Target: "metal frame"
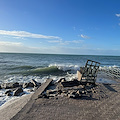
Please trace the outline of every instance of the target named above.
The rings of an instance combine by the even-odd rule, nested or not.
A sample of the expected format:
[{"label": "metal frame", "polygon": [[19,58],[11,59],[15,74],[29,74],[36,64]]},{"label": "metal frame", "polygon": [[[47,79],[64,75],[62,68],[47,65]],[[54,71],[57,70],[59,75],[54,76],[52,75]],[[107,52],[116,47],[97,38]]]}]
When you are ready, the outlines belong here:
[{"label": "metal frame", "polygon": [[93,85],[96,81],[97,73],[99,69],[100,63],[95,61],[89,60],[87,60],[85,67],[81,67],[80,70],[79,72],[78,70],[78,80],[80,80],[81,84],[83,82],[88,83],[92,83]]}]

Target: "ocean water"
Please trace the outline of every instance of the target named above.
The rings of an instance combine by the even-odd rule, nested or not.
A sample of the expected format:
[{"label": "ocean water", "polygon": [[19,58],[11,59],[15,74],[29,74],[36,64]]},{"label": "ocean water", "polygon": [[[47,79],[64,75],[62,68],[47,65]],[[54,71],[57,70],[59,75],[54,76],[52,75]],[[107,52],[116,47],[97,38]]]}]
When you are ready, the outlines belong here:
[{"label": "ocean water", "polygon": [[[60,79],[62,77],[64,77],[69,80],[76,77],[76,71],[80,69],[80,67],[83,67],[88,59],[96,61],[101,63],[100,68],[106,68],[115,67],[120,68],[120,56],[105,56],[87,55],[66,55],[48,54],[30,54],[10,53],[0,53],[0,83],[7,82],[28,82],[32,80],[30,79],[34,79],[37,81],[42,83],[46,81],[47,78],[51,78],[56,81]],[[0,99],[0,105],[4,104],[7,101],[11,99],[13,99],[13,97],[5,96],[4,93],[5,90],[0,90]],[[28,94],[27,90],[23,90]]]},{"label": "ocean water", "polygon": [[88,59],[96,61],[101,63],[101,67],[109,67],[111,66],[120,67],[120,56],[104,56],[86,55],[65,55],[41,54],[28,54],[10,53],[0,53],[0,83],[5,82],[11,82],[15,81],[22,82],[29,81],[33,78],[37,80],[37,81],[44,82],[44,77],[56,77],[69,75],[67,74],[72,73],[76,73],[77,69],[78,71],[80,67],[84,66],[86,62]]}]

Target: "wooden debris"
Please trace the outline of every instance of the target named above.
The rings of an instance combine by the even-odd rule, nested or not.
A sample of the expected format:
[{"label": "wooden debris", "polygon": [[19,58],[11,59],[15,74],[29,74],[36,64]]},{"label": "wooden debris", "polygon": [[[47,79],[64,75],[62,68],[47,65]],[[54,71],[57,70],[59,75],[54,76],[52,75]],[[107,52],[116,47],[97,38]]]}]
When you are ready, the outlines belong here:
[{"label": "wooden debris", "polygon": [[40,97],[42,93],[43,93],[53,80],[54,79],[47,79],[45,83],[44,83],[37,89],[35,93],[32,97],[32,99],[36,99]]}]

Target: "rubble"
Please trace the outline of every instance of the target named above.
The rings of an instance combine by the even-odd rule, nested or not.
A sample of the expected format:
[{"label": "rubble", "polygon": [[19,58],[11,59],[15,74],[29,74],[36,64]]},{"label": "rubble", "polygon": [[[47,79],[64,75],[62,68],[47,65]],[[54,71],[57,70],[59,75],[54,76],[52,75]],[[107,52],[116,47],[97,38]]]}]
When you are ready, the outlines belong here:
[{"label": "rubble", "polygon": [[20,87],[21,88],[17,88],[13,93],[13,96],[19,96],[23,91],[24,90]]},{"label": "rubble", "polygon": [[9,83],[2,83],[1,86],[2,89],[7,89],[19,87],[19,83],[17,82],[13,82]]},{"label": "rubble", "polygon": [[30,92],[36,91],[41,84],[42,83],[39,83],[33,79],[32,78],[31,82],[24,83],[12,82],[8,83],[4,83],[0,84],[0,89],[6,89],[5,93],[4,94],[8,96],[18,96],[24,94],[23,90],[26,88],[30,88],[27,90]]},{"label": "rubble", "polygon": [[[90,84],[81,84],[81,82],[76,79],[70,80],[72,81],[68,81],[64,78],[61,78],[58,82],[52,81],[51,81],[49,85],[48,84],[44,90],[43,88],[44,92],[39,95],[38,98],[55,98],[59,96],[63,97],[74,98],[80,98],[85,95],[87,95],[91,97],[93,93],[96,93],[96,88],[95,90],[96,85]],[[24,94],[23,89],[26,88],[30,87],[31,89],[28,91],[31,92],[36,91],[39,87],[40,85],[41,87],[41,83],[39,83],[33,79],[32,78],[31,82],[21,84],[16,82],[17,83],[5,83],[1,84],[1,87],[5,89],[9,89],[8,88],[10,89],[5,92],[5,95],[10,96],[18,96]]]},{"label": "rubble", "polygon": [[[79,81],[75,79],[71,81],[66,81],[65,78],[61,78],[57,83],[57,86],[56,83],[51,85],[54,86],[52,85],[56,86],[55,89],[46,89],[48,90],[44,91],[44,94],[42,94],[38,97],[41,98],[46,98],[55,97],[55,98],[59,96],[63,97],[74,98],[80,98],[85,95],[90,96],[88,97],[92,97],[92,94],[96,92],[94,87],[96,87],[91,84],[86,85],[88,84],[84,85],[85,84],[81,85]],[[49,88],[51,88],[50,86]]]}]

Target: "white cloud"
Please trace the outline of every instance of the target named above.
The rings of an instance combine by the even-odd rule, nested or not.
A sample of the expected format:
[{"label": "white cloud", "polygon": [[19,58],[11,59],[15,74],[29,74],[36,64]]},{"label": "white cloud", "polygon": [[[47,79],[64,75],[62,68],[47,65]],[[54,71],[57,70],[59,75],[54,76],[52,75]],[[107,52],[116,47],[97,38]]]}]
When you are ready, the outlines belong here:
[{"label": "white cloud", "polygon": [[35,47],[25,46],[25,45],[19,42],[12,42],[4,41],[0,41],[0,52],[8,52],[13,53],[11,52],[16,53],[44,53],[44,51],[42,51],[46,49]]},{"label": "white cloud", "polygon": [[79,43],[83,43],[85,41],[83,40],[74,40],[72,41],[67,41],[70,43],[77,43],[75,44]]},{"label": "white cloud", "polygon": [[120,17],[120,14],[114,14],[118,17]]},{"label": "white cloud", "polygon": [[51,43],[61,43],[63,41],[59,40],[52,40],[47,42]]},{"label": "white cloud", "polygon": [[23,44],[19,42],[10,42],[0,41],[0,47],[3,46],[22,46]]},{"label": "white cloud", "polygon": [[62,39],[60,37],[54,36],[49,36],[38,34],[36,34],[24,31],[12,31],[0,30],[0,34],[2,35],[6,35],[18,37],[22,37],[22,38],[26,37],[33,38],[37,38],[50,39]]},{"label": "white cloud", "polygon": [[85,39],[88,39],[91,38],[85,35],[81,34],[80,36]]},{"label": "white cloud", "polygon": [[50,43],[58,43],[62,45],[67,45],[71,43],[78,44],[79,43],[83,43],[85,41],[83,40],[78,40],[68,41],[58,40],[54,40],[52,41],[47,41]]},{"label": "white cloud", "polygon": [[[0,52],[7,52],[22,53],[42,53],[57,54],[55,53],[62,54],[73,54],[90,55],[94,54],[92,55],[118,55],[120,54],[120,50],[119,49],[117,50],[111,50],[97,49],[96,47],[96,49],[81,47],[75,47],[61,46],[57,47],[59,46],[42,47],[34,47],[26,46],[23,44],[19,42],[10,42],[0,41]],[[74,42],[76,41],[71,41]]]}]

